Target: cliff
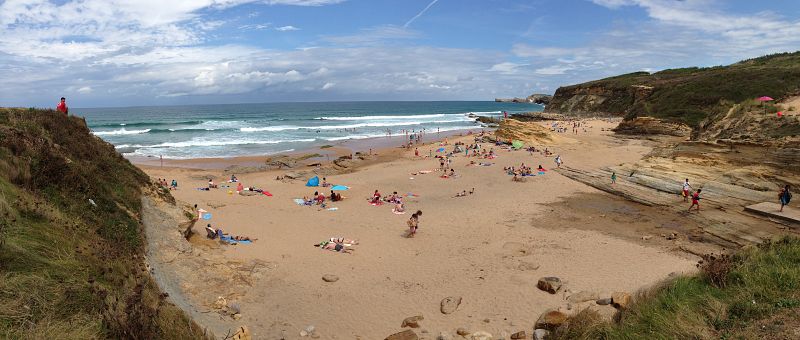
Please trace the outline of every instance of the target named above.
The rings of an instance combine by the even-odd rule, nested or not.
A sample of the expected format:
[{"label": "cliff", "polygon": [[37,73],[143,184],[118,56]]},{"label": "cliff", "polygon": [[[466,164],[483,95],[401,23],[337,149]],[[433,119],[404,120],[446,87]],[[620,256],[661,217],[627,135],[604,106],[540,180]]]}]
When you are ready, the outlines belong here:
[{"label": "cliff", "polygon": [[152,183],[147,176],[116,152],[113,146],[92,135],[83,120],[50,110],[0,108],[0,278],[0,338],[58,338],[81,339],[113,338],[134,339],[169,338],[204,338],[205,334],[162,294],[148,272],[140,213],[142,195],[148,195],[168,202],[173,198]]},{"label": "cliff", "polygon": [[545,94],[533,94],[525,98],[496,98],[494,102],[503,102],[526,103],[534,103],[544,105],[548,105],[553,96]]},{"label": "cliff", "polygon": [[703,68],[670,69],[654,73],[637,72],[575,85],[561,87],[555,93],[545,112],[575,115],[609,115],[622,116],[629,120],[638,117],[651,117],[672,123],[681,123],[695,129],[706,119],[726,112],[735,104],[758,97],[767,96],[780,100],[796,94],[800,89],[800,52],[778,54],[742,61],[731,65]]}]

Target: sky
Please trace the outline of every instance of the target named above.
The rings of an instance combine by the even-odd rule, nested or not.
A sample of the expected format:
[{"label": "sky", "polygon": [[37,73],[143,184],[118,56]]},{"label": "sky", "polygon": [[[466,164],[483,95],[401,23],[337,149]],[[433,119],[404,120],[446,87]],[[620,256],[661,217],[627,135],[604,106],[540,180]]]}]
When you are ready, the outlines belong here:
[{"label": "sky", "polygon": [[84,107],[308,101],[393,100],[487,100],[541,93],[552,94],[558,87],[635,71],[655,71],[678,67],[723,65],[766,54],[800,50],[800,0],[743,1],[737,0],[254,0],[0,0],[0,106],[52,107],[62,95],[72,107]]}]

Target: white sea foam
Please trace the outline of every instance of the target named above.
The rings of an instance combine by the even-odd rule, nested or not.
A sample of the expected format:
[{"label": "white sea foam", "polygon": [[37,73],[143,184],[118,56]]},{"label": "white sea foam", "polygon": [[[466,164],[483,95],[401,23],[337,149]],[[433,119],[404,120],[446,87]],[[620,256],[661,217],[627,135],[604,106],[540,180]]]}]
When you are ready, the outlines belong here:
[{"label": "white sea foam", "polygon": [[348,121],[357,120],[392,120],[413,119],[436,118],[445,117],[445,114],[429,114],[425,115],[416,115],[394,116],[362,116],[340,117],[318,117],[314,119],[321,120]]},{"label": "white sea foam", "polygon": [[126,135],[141,134],[146,133],[150,131],[150,129],[136,130],[126,130],[125,128],[121,128],[123,129],[108,131],[95,131],[93,132],[94,134],[99,136],[116,135]]},{"label": "white sea foam", "polygon": [[317,139],[292,139],[290,140],[193,140],[181,142],[168,142],[151,145],[129,145],[125,144],[116,147],[119,148],[124,147],[137,148],[177,148],[200,147],[218,146],[241,145],[264,144],[274,144],[296,142],[312,142]]},{"label": "white sea foam", "polygon": [[476,119],[465,117],[460,119],[451,120],[421,121],[384,122],[364,123],[341,125],[306,126],[279,126],[257,127],[248,127],[240,128],[240,131],[245,132],[261,132],[268,131],[272,132],[292,130],[334,130],[373,127],[383,127],[404,126],[419,125],[437,123],[448,123],[471,122]]}]

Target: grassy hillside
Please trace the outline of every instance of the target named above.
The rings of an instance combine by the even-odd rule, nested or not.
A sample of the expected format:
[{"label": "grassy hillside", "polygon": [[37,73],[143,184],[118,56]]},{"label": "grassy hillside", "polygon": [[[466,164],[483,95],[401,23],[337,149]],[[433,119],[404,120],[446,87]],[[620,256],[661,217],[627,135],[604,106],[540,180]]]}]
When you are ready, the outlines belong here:
[{"label": "grassy hillside", "polygon": [[[64,338],[85,339],[108,338],[148,339],[157,338],[203,338],[203,332],[178,309],[166,301],[145,268],[142,226],[139,221],[140,196],[144,190],[157,192],[147,176],[119,155],[111,145],[92,135],[81,118],[67,116],[51,110],[0,108],[0,237],[0,338]],[[168,200],[168,193],[160,192]]]},{"label": "grassy hillside", "polygon": [[[592,111],[624,114],[628,118],[640,116],[649,116],[687,124],[696,128],[708,115],[726,112],[733,104],[762,96],[769,96],[779,100],[785,97],[800,93],[800,52],[778,54],[742,61],[733,65],[704,68],[692,68],[670,69],[654,73],[638,72],[560,88],[556,92],[548,111],[567,113],[570,107],[563,105],[576,95],[589,94],[598,95],[606,99],[592,107],[585,107],[586,111]],[[644,90],[640,87],[653,88]]]},{"label": "grassy hillside", "polygon": [[731,257],[720,257],[708,258],[700,265],[702,275],[678,278],[650,291],[639,295],[633,306],[619,314],[617,323],[602,321],[597,314],[586,311],[582,312],[556,331],[554,339],[796,339],[800,333],[800,238],[785,238],[778,241],[764,244],[757,248],[746,249]]}]

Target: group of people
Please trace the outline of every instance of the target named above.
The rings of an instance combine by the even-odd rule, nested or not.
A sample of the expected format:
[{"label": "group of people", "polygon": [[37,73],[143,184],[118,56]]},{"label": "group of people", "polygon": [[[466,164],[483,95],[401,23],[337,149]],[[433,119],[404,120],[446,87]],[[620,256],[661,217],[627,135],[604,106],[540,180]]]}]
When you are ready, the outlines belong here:
[{"label": "group of people", "polygon": [[354,250],[353,246],[359,244],[358,240],[353,239],[349,239],[341,237],[333,237],[327,240],[326,240],[314,245],[315,247],[319,247],[320,249],[343,253],[352,253]]},{"label": "group of people", "polygon": [[158,178],[157,182],[159,186],[163,188],[167,188],[171,190],[177,190],[178,186],[178,182],[174,179],[169,183],[168,183],[166,178]]}]

